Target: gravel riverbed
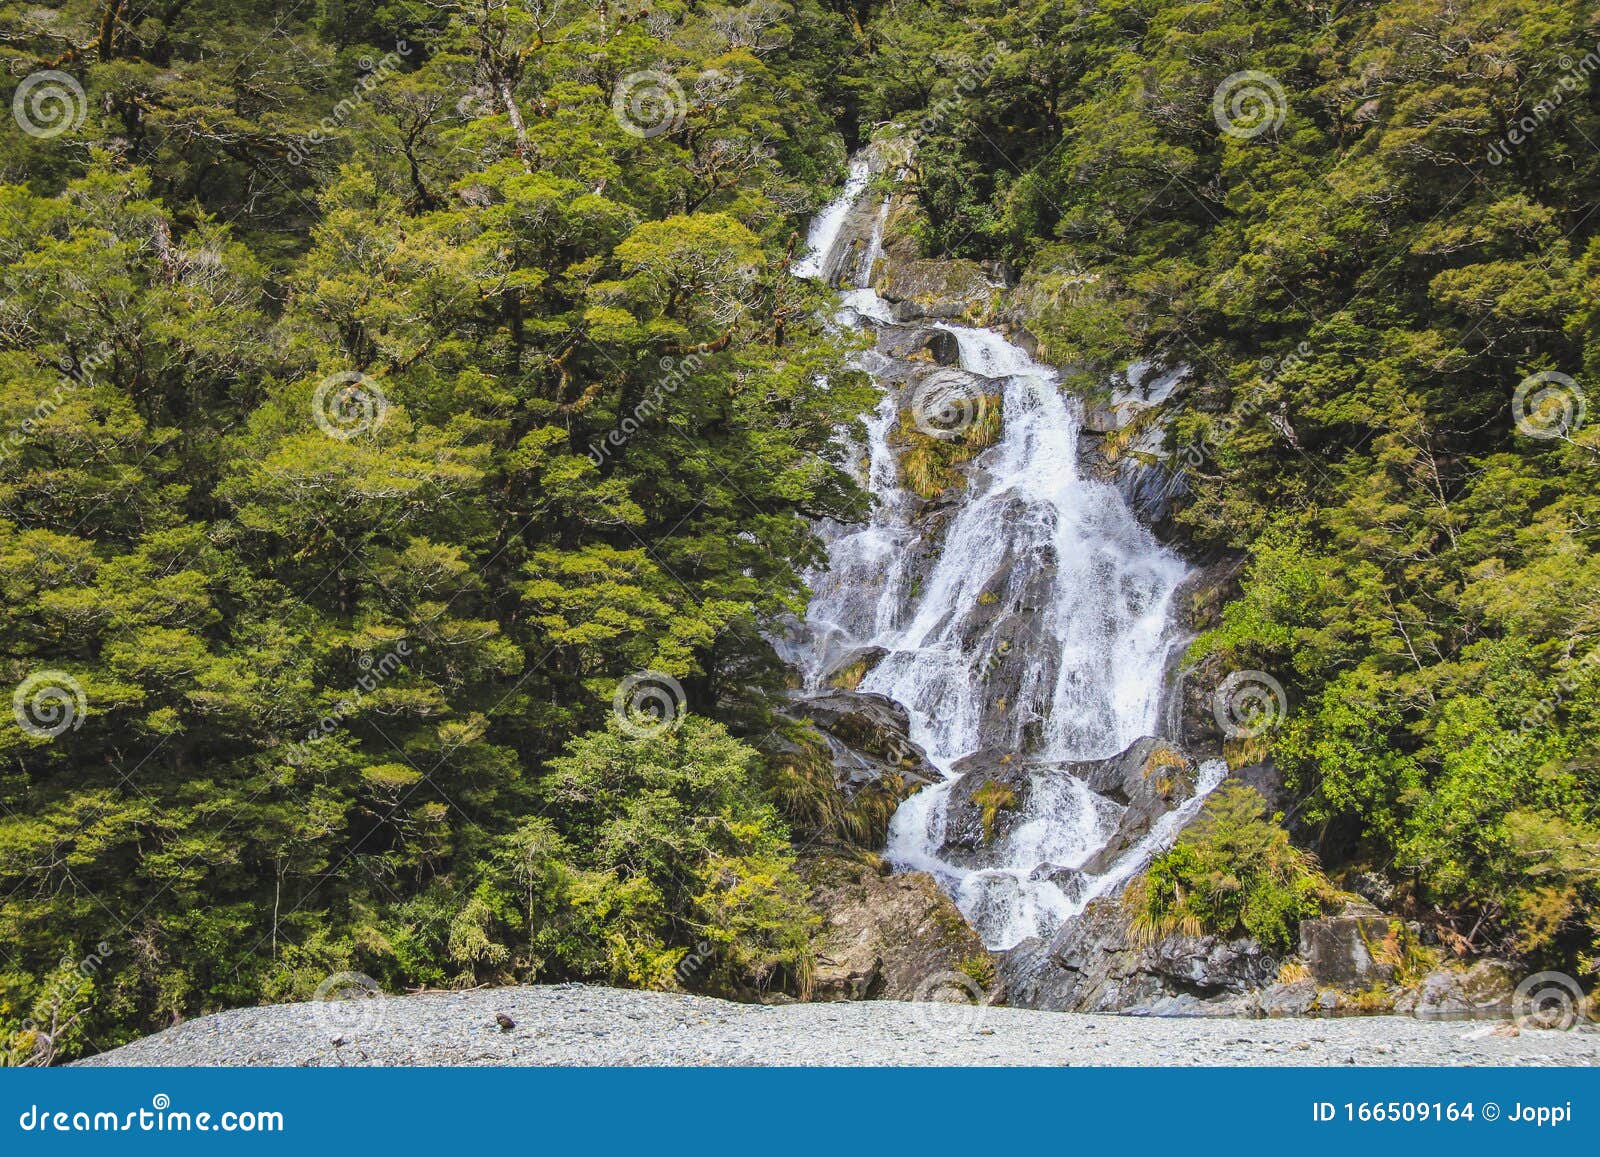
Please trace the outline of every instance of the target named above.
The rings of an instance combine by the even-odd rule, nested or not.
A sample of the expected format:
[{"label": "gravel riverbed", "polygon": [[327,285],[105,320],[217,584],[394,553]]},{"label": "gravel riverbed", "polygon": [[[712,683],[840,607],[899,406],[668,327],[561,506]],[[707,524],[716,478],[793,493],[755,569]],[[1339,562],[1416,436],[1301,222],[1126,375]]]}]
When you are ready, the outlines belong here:
[{"label": "gravel riverbed", "polygon": [[[754,1006],[701,997],[573,985],[552,985],[294,1004],[234,1010],[203,1017],[80,1062],[85,1065],[151,1066],[528,1065],[894,1065],[1594,1065],[1600,1062],[1600,1034],[1592,1024],[1568,1031],[1526,1030],[1511,1035],[1509,1023],[1432,1022],[1403,1017],[1259,1020],[1098,1016],[970,1006],[882,1001]],[[508,1017],[514,1026],[503,1030],[496,1017]]]}]

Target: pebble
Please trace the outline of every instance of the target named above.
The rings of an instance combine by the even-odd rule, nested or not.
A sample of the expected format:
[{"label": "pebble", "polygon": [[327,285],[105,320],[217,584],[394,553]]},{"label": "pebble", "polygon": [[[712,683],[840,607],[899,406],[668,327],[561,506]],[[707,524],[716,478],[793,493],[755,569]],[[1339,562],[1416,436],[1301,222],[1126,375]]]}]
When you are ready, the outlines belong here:
[{"label": "pebble", "polygon": [[[376,998],[371,1008],[346,1001],[237,1009],[194,1020],[81,1062],[85,1065],[801,1065],[1250,1065],[1276,1053],[1275,1063],[1305,1065],[1600,1065],[1600,1031],[1530,1031],[1515,1036],[1464,1034],[1461,1024],[1390,1016],[1250,1021],[1205,1018],[1109,1017],[985,1007],[979,1024],[942,1023],[911,1003],[885,1001],[838,1004],[739,1005],[710,998],[570,985],[550,985]],[[516,1034],[493,1032],[496,1012],[516,1021]]]}]

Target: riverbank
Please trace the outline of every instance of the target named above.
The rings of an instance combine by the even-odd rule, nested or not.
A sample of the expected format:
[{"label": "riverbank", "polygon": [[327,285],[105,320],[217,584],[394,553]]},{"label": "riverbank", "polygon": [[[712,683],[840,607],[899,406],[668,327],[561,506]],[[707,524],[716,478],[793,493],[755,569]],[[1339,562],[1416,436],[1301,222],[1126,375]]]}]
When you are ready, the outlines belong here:
[{"label": "riverbank", "polygon": [[1177,1065],[1600,1065],[1600,1032],[1591,1024],[1569,1031],[1520,1031],[1503,1022],[1431,1022],[1405,1017],[1261,1020],[1092,1016],[1015,1009],[885,1001],[757,1006],[691,996],[562,984],[239,1009],[204,1017],[84,1061],[84,1065],[315,1066],[384,1065],[824,1065],[831,1066],[928,1065],[1172,1066]]}]

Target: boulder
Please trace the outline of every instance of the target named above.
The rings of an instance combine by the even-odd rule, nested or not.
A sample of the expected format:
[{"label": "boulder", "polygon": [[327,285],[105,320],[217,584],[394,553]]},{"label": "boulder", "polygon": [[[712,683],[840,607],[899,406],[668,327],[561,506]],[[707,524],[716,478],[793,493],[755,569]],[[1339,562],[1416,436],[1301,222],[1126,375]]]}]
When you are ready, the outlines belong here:
[{"label": "boulder", "polygon": [[798,697],[792,701],[792,712],[809,719],[819,728],[847,747],[877,762],[894,768],[921,782],[936,782],[940,777],[923,752],[909,737],[909,717],[904,707],[887,696],[856,691],[837,690],[818,695]]},{"label": "boulder", "polygon": [[832,688],[845,691],[855,691],[860,682],[887,653],[886,648],[879,646],[854,646],[835,656],[833,664],[822,676],[822,681]]},{"label": "boulder", "polygon": [[1001,971],[1013,1006],[1082,1012],[1113,1012],[1139,1010],[1151,1015],[1198,1014],[1192,1003],[1160,1004],[1166,1000],[1186,995],[1207,1003],[1204,1015],[1247,1014],[1254,1010],[1250,993],[1275,977],[1279,964],[1254,941],[1172,935],[1144,946],[1128,937],[1128,914],[1117,899],[1091,901],[1079,918],[1065,925],[1050,943],[1030,940],[1001,955]]},{"label": "boulder", "polygon": [[895,326],[881,330],[878,336],[878,351],[888,357],[903,361],[931,362],[940,366],[953,366],[959,364],[959,346],[955,334],[948,330],[932,327]]},{"label": "boulder", "polygon": [[922,317],[953,319],[986,313],[996,294],[996,287],[976,262],[962,259],[907,259],[892,254],[881,260],[874,278],[880,297],[892,304],[897,319],[904,321]]},{"label": "boulder", "polygon": [[1224,992],[1241,993],[1258,988],[1270,982],[1277,974],[1279,964],[1252,939],[1223,940],[1213,936],[1193,937],[1173,935],[1156,942],[1144,950],[1142,963],[1145,968],[1173,982],[1177,988],[1202,992]]},{"label": "boulder", "polygon": [[1373,983],[1387,983],[1394,978],[1394,966],[1378,962],[1374,955],[1378,946],[1390,936],[1390,919],[1368,905],[1352,906],[1340,915],[1302,921],[1300,925],[1300,955],[1305,961],[1312,977],[1319,985],[1333,987],[1365,987]]},{"label": "boulder", "polygon": [[1395,1011],[1433,1019],[1464,1019],[1502,1017],[1511,1014],[1518,974],[1512,965],[1504,961],[1485,958],[1464,969],[1458,965],[1442,967],[1431,972],[1415,987],[1402,994],[1395,1004]]},{"label": "boulder", "polygon": [[1089,861],[1080,866],[1091,875],[1101,874],[1148,833],[1153,823],[1192,794],[1195,786],[1195,765],[1181,750],[1163,740],[1145,736],[1119,754],[1103,760],[1077,762],[1069,765],[1074,773],[1083,777],[1090,789],[1124,807],[1114,834]]},{"label": "boulder", "polygon": [[1260,1015],[1271,1018],[1309,1015],[1317,1004],[1318,994],[1316,982],[1308,977],[1295,981],[1273,985],[1257,993],[1257,1005]]},{"label": "boulder", "polygon": [[1187,1017],[1245,1017],[1257,1015],[1258,1009],[1251,995],[1225,996],[1203,999],[1190,993],[1182,993],[1153,999],[1122,1010],[1123,1015],[1178,1018]]},{"label": "boulder", "polygon": [[826,917],[816,943],[818,956],[811,997],[816,1000],[849,1000],[875,998],[910,1000],[926,994],[925,985],[941,975],[956,972],[974,979],[990,978],[983,987],[990,1003],[1001,1000],[993,959],[950,898],[940,888],[932,876],[919,872],[885,874],[881,860],[820,855],[803,859],[798,868],[811,889],[813,903]]},{"label": "boulder", "polygon": [[978,866],[983,862],[985,849],[1004,840],[1023,819],[1033,790],[1034,768],[1009,755],[981,752],[956,762],[951,771],[959,777],[947,796],[944,840],[938,854],[948,862]]}]

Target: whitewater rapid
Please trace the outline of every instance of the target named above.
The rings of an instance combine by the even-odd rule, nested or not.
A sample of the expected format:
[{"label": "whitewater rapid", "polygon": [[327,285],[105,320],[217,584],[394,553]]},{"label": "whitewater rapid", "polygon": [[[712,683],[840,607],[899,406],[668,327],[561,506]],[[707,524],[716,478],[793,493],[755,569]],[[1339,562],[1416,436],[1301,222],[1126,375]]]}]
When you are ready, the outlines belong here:
[{"label": "whitewater rapid", "polygon": [[[1001,435],[967,467],[968,482],[951,512],[933,519],[902,478],[893,436],[907,409],[906,388],[894,385],[894,360],[870,351],[860,365],[885,384],[881,403],[865,423],[866,445],[847,448],[876,503],[866,524],[820,526],[828,548],[828,564],[809,577],[813,594],[799,641],[783,650],[814,690],[851,657],[880,652],[858,689],[888,696],[907,707],[913,739],[948,778],[906,800],[892,820],[885,854],[894,866],[933,872],[991,948],[1008,948],[1030,936],[1047,935],[1093,898],[1119,886],[1192,815],[1223,773],[1219,763],[1202,766],[1195,794],[1070,900],[1041,870],[1079,867],[1101,849],[1115,832],[1120,808],[1068,774],[1038,774],[1022,818],[980,868],[954,864],[939,855],[954,764],[977,751],[1020,756],[1030,765],[1111,757],[1157,729],[1163,677],[1175,641],[1170,604],[1187,568],[1140,525],[1116,487],[1085,476],[1077,464],[1080,406],[1062,395],[1056,373],[994,330],[935,321],[913,323],[952,334],[976,411],[999,402]],[[894,310],[870,285],[888,204],[878,205],[872,230],[854,261],[845,227],[871,183],[869,162],[856,158],[841,196],[816,217],[795,274],[839,285],[841,324],[874,329],[897,326]]]}]

